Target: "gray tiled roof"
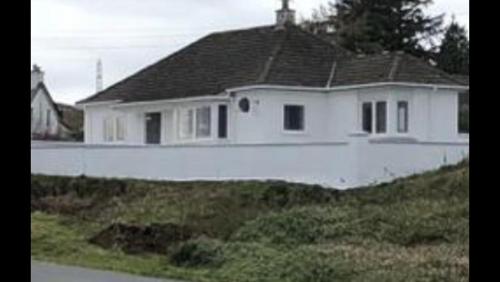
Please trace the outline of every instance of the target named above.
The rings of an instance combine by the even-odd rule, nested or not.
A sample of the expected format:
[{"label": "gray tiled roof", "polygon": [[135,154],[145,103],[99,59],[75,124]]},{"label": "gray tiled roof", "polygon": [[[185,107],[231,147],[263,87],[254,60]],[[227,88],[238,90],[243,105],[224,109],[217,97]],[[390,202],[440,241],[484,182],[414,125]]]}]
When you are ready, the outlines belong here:
[{"label": "gray tiled roof", "polygon": [[332,85],[349,85],[364,84],[382,82],[397,82],[445,85],[467,85],[460,80],[434,67],[425,61],[401,52],[392,52],[390,53],[361,56],[355,56],[339,62]]},{"label": "gray tiled roof", "polygon": [[[289,86],[327,87],[330,81],[330,86],[359,84],[379,82],[406,82],[455,85],[461,83],[447,74],[416,58],[398,53],[360,57],[352,56],[345,50],[321,39],[294,26],[289,26],[284,29],[278,30],[273,26],[210,34],[172,55],[152,65],[99,93],[79,102],[83,103],[119,100],[127,102],[163,100],[219,94],[229,88],[262,84]],[[332,68],[335,74],[332,79]]]}]

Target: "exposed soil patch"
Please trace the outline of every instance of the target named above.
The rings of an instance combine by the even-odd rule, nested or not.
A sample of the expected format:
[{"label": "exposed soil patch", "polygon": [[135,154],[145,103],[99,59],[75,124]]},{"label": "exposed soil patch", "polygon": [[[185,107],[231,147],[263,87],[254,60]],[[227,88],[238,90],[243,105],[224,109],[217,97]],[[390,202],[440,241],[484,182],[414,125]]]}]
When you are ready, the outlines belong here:
[{"label": "exposed soil patch", "polygon": [[114,248],[118,248],[125,252],[130,254],[147,253],[165,254],[169,247],[176,244],[190,239],[194,237],[194,233],[190,228],[173,224],[158,224],[147,226],[137,226],[121,224],[113,224],[89,240],[90,243],[94,244],[107,249]]}]

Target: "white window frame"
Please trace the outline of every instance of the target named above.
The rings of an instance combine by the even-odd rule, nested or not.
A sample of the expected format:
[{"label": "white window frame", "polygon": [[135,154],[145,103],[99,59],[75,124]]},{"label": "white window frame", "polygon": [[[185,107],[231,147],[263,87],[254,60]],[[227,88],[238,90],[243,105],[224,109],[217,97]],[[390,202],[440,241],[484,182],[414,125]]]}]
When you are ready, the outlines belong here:
[{"label": "white window frame", "polygon": [[[389,115],[390,107],[390,102],[386,99],[377,99],[375,100],[366,100],[360,101],[359,106],[359,122],[358,122],[360,130],[370,135],[379,136],[387,135],[389,133],[390,123],[390,113]],[[377,103],[381,103],[381,102],[385,103],[386,107],[385,114],[385,132],[377,132],[377,123],[378,119],[377,112]],[[363,104],[371,104],[372,124],[372,131],[368,132],[364,131],[363,124]]]},{"label": "white window frame", "polygon": [[[403,135],[408,134],[410,130],[410,104],[408,100],[398,100],[396,104],[396,132]],[[405,121],[404,119],[402,122],[401,118],[400,107],[400,103],[406,103]],[[402,129],[401,124],[404,120],[404,130],[400,130]]]},{"label": "white window frame", "polygon": [[[195,118],[194,117],[195,123],[194,134],[196,139],[210,139],[212,135],[212,129],[213,131],[212,124],[213,117],[212,112],[212,107],[210,106],[203,106],[201,107],[197,107],[194,114]],[[199,121],[201,120],[199,115],[201,114],[201,111],[205,111],[208,110],[208,120],[203,121],[206,123],[208,122],[208,128],[203,128],[199,127],[200,123]],[[204,135],[201,135],[202,131],[203,130],[208,130],[208,134]],[[207,126],[207,124],[204,124],[204,126]]]},{"label": "white window frame", "polygon": [[[373,134],[374,132],[374,105],[373,101],[362,101],[359,106],[360,110],[359,126],[360,126],[362,132],[364,132],[368,134]],[[370,128],[371,126],[370,131],[365,131],[364,124],[364,106],[367,104],[369,104],[371,108],[370,107],[371,112],[370,121],[371,121]]]},{"label": "white window frame", "polygon": [[109,116],[103,119],[103,141],[106,143],[111,143],[115,141],[114,138],[114,121],[113,117]]},{"label": "white window frame", "polygon": [[[304,104],[300,104],[288,103],[283,105],[282,110],[282,131],[287,134],[305,134],[307,129],[306,118],[306,107]],[[286,127],[286,107],[301,107],[302,109],[302,129],[298,130],[288,129]]]},{"label": "white window frame", "polygon": [[[127,125],[125,116],[121,115],[117,116],[108,116],[103,119],[103,141],[106,143],[122,143],[126,141],[127,131]],[[119,123],[122,122],[123,129],[122,127],[123,132],[120,132],[120,126]],[[120,136],[120,133],[124,136]]]},{"label": "white window frame", "polygon": [[[176,134],[178,141],[184,142],[201,141],[212,140],[214,135],[213,120],[214,115],[213,114],[212,105],[200,105],[198,106],[181,107],[176,110],[176,123],[177,132]],[[202,109],[208,109],[210,118],[209,123],[209,136],[198,136],[197,128],[199,115],[198,110]],[[191,131],[187,135],[183,135],[184,127],[182,115],[191,111],[191,116],[192,116],[190,125]]]},{"label": "white window frame", "polygon": [[126,140],[127,132],[126,128],[127,128],[126,124],[126,120],[124,116],[118,116],[114,118],[115,122],[115,128],[114,132],[115,134],[115,138],[116,142],[123,142]]},{"label": "white window frame", "polygon": [[[374,125],[373,130],[376,135],[387,135],[389,130],[389,102],[386,100],[378,100],[374,101],[373,113],[374,117],[373,119]],[[380,103],[384,103],[385,107],[385,130],[382,132],[378,132],[377,121],[378,123],[378,109],[377,105]]]}]

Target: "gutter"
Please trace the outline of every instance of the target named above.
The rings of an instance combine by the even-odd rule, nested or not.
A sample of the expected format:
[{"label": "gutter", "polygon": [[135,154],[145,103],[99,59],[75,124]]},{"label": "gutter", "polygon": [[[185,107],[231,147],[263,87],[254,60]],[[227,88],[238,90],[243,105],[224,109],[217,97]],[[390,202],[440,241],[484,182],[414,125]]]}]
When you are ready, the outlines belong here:
[{"label": "gutter", "polygon": [[224,96],[218,95],[215,95],[211,96],[202,96],[189,98],[171,99],[157,100],[140,102],[136,102],[120,103],[114,106],[113,108],[118,108],[131,107],[142,106],[157,105],[161,103],[176,103],[195,102],[218,101],[227,101],[229,100],[229,96],[225,95]]},{"label": "gutter", "polygon": [[343,86],[325,87],[324,88],[318,87],[285,86],[271,85],[259,85],[239,87],[226,90],[229,92],[236,92],[254,90],[280,90],[301,91],[324,92],[339,90],[346,90],[366,88],[380,87],[395,86],[403,87],[426,88],[430,88],[435,90],[439,89],[460,90],[468,90],[470,86],[450,85],[426,84],[411,83],[401,82],[382,82],[378,83],[375,83],[352,85]]},{"label": "gutter", "polygon": [[112,100],[108,101],[95,102],[83,103],[78,103],[74,106],[79,109],[83,109],[88,106],[104,106],[119,103],[122,101],[120,100]]},{"label": "gutter", "polygon": [[[88,106],[99,106],[116,104],[113,108],[119,108],[139,106],[157,105],[160,103],[174,103],[193,102],[216,101],[230,101],[232,93],[255,90],[276,90],[299,91],[306,91],[324,93],[332,91],[350,90],[357,89],[392,86],[401,87],[426,88],[430,88],[434,90],[444,89],[449,90],[457,90],[462,91],[469,90],[469,86],[450,85],[424,84],[400,82],[381,82],[377,83],[362,84],[354,85],[328,87],[310,87],[294,86],[264,85],[256,85],[230,88],[221,94],[215,95],[201,96],[189,98],[169,99],[138,102],[134,102],[122,103],[122,100],[114,100],[108,101],[77,104],[76,107],[82,109]],[[334,73],[335,67],[334,65],[332,68],[332,73]]]}]

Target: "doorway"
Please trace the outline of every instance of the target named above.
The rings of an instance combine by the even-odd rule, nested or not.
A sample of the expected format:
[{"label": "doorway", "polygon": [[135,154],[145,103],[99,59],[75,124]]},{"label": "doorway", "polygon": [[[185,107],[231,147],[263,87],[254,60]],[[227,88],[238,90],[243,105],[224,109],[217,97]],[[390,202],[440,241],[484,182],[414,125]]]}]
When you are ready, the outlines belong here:
[{"label": "doorway", "polygon": [[161,144],[161,113],[148,113],[145,115],[146,125],[146,144],[157,145]]}]

